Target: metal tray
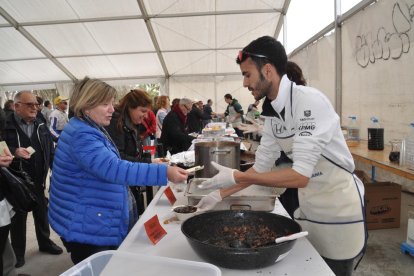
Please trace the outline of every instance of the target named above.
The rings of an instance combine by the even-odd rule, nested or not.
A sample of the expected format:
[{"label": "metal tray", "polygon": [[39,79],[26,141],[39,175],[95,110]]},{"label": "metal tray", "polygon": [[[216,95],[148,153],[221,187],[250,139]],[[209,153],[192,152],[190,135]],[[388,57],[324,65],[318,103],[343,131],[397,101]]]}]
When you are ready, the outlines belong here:
[{"label": "metal tray", "polygon": [[[275,201],[278,196],[272,188],[259,186],[257,185],[253,185],[245,189],[226,198],[217,204],[214,210],[244,210],[267,211],[271,211],[274,209]],[[209,189],[201,189],[197,186],[208,178],[192,178],[188,184],[184,195],[188,198],[188,205],[195,205],[205,196],[215,190]]]}]

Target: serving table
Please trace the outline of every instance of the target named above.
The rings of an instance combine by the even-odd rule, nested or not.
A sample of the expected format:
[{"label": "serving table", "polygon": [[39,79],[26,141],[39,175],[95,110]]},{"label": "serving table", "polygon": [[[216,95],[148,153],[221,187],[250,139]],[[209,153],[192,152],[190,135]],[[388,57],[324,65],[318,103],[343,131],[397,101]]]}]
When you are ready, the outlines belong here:
[{"label": "serving table", "polygon": [[[164,193],[166,187],[162,187],[157,193],[152,201],[131,231],[118,249],[120,251],[179,259],[192,261],[205,262],[195,252],[187,241],[181,230],[181,223],[176,221],[164,224],[165,220],[172,216],[171,211],[172,207]],[[266,275],[327,275],[335,275],[306,238],[300,238],[296,243],[290,252],[285,258],[271,266],[264,268],[249,270],[243,270],[220,268],[222,275],[255,275],[259,274]],[[148,237],[144,228],[144,223],[155,215],[158,216],[161,226],[165,229],[167,233],[156,245],[152,244]],[[176,185],[171,183],[168,185],[172,188],[177,199],[175,205],[187,203],[184,194],[186,184],[180,184]],[[288,216],[286,211],[277,199],[273,212],[277,214]]]},{"label": "serving table", "polygon": [[368,142],[365,140],[361,140],[359,144],[355,146],[349,147],[351,153],[354,159],[361,162],[371,165],[371,176],[372,180],[376,180],[376,167],[380,168],[397,175],[407,178],[407,179],[414,180],[414,171],[407,168],[396,163],[389,162],[389,154],[391,150],[390,146],[386,145],[384,146],[384,150],[368,150]]}]

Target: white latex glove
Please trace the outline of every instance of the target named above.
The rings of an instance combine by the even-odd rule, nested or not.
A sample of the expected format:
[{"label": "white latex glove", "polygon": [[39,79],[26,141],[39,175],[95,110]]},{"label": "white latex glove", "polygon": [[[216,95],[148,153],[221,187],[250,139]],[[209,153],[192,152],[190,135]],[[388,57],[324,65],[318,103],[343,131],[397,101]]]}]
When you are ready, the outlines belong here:
[{"label": "white latex glove", "polygon": [[233,174],[235,170],[218,164],[212,160],[211,165],[214,167],[219,171],[215,176],[201,183],[198,187],[202,189],[217,189],[226,188],[232,186],[236,184]]},{"label": "white latex glove", "polygon": [[240,124],[238,128],[243,131],[243,134],[254,133],[262,134],[263,130],[263,125],[261,124],[259,124],[254,120],[250,118],[247,118],[245,119],[253,124]]},{"label": "white latex glove", "polygon": [[200,212],[203,212],[208,211],[213,209],[217,204],[218,203],[222,201],[222,198],[220,194],[220,190],[216,190],[203,197],[200,201],[195,207],[197,207]]}]

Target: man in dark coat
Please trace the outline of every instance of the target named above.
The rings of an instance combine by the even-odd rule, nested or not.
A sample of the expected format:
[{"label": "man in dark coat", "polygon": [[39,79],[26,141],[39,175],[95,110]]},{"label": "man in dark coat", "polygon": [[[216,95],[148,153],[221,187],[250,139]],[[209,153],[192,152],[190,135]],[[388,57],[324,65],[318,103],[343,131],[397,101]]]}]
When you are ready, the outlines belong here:
[{"label": "man in dark coat", "polygon": [[12,100],[7,100],[4,105],[4,111],[6,115],[7,118],[10,114],[13,114],[15,109],[14,101]]},{"label": "man in dark coat", "polygon": [[[50,239],[50,234],[49,223],[47,213],[47,200],[45,196],[45,184],[48,171],[52,163],[54,154],[54,146],[51,135],[45,124],[40,122],[36,119],[38,102],[35,95],[28,91],[21,91],[15,97],[15,113],[9,115],[6,119],[6,125],[3,132],[3,137],[7,144],[12,154],[16,157],[10,167],[16,170],[22,170],[28,173],[35,185],[35,191],[38,198],[38,204],[33,210],[33,215],[38,243],[40,251],[52,254],[60,254],[64,251]],[[18,210],[12,220],[11,231],[11,238],[12,244],[17,260],[16,267],[22,267],[25,262],[24,257],[26,246],[26,232],[27,212],[19,212]]]},{"label": "man in dark coat", "polygon": [[215,115],[215,114],[212,109],[212,107],[213,103],[211,99],[208,99],[207,104],[203,106],[203,112],[205,117],[207,117],[207,119],[203,120],[203,127],[207,125]]},{"label": "man in dark coat", "polygon": [[187,116],[188,128],[189,133],[193,133],[193,132],[197,133],[201,133],[201,132],[203,128],[203,121],[206,120],[211,119],[211,116],[205,115],[203,111],[203,102],[201,101],[197,101],[197,102],[193,104],[192,109],[188,114]]},{"label": "man in dark coat", "polygon": [[173,106],[172,110],[168,113],[163,122],[162,133],[160,139],[164,146],[164,150],[169,152],[173,154],[185,151],[189,148],[194,137],[188,135],[187,120],[187,114],[191,111],[192,107],[192,102],[188,98],[182,98],[179,103]]},{"label": "man in dark coat", "polygon": [[0,106],[0,137],[1,137],[3,129],[5,125],[6,117],[6,115],[2,108]]}]

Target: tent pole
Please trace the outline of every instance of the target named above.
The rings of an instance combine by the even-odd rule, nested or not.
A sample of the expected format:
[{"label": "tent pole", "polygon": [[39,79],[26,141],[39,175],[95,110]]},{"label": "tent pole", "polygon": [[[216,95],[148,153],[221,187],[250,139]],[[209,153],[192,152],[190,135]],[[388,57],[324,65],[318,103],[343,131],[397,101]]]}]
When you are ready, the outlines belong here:
[{"label": "tent pole", "polygon": [[340,20],[341,13],[340,9],[341,5],[341,0],[335,0],[335,109],[341,120],[342,120],[342,30]]}]

